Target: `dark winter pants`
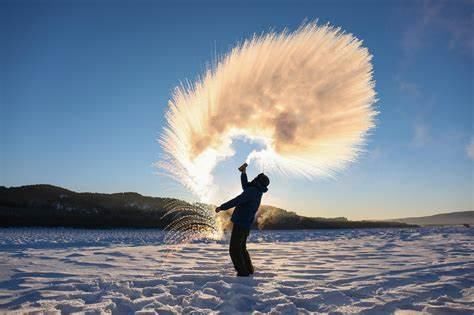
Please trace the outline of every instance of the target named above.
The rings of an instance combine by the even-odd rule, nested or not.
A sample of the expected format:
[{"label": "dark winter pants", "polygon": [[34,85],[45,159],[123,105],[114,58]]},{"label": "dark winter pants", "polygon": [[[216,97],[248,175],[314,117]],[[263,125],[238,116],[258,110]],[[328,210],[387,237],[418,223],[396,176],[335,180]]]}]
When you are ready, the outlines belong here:
[{"label": "dark winter pants", "polygon": [[249,229],[243,228],[234,223],[231,236],[229,252],[233,263],[238,275],[242,276],[246,276],[250,274],[253,274],[254,270],[249,254],[246,248],[246,242],[249,235]]}]

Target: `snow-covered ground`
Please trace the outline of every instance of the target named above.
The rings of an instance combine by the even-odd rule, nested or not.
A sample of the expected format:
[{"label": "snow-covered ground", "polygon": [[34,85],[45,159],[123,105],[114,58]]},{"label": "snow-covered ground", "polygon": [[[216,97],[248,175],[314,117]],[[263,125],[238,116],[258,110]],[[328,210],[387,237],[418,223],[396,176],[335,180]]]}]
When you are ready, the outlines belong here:
[{"label": "snow-covered ground", "polygon": [[247,278],[236,278],[227,251],[228,240],[201,242],[171,247],[162,244],[163,233],[155,230],[124,230],[36,229],[0,229],[0,311],[23,313],[50,310],[49,314],[81,312],[92,313],[110,312],[119,314],[138,313],[263,313],[287,314],[308,313],[415,314],[419,312],[433,314],[474,314],[474,229],[462,228],[441,228],[370,230],[252,232],[248,248],[257,269],[254,276]]}]

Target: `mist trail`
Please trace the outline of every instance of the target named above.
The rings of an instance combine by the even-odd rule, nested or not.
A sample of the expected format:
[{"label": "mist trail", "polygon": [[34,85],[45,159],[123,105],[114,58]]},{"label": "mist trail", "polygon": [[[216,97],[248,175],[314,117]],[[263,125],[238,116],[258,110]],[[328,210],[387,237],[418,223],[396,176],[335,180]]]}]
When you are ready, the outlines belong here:
[{"label": "mist trail", "polygon": [[171,219],[171,222],[163,229],[167,232],[164,239],[165,244],[173,244],[186,243],[203,237],[203,236],[216,239],[220,238],[222,230],[219,227],[219,221],[210,205],[208,205],[201,203],[194,203],[190,204],[180,200],[170,200],[165,206],[166,213],[162,217],[162,219]]},{"label": "mist trail", "polygon": [[216,64],[193,82],[176,88],[170,101],[166,118],[167,124],[159,140],[165,154],[158,164],[167,174],[182,184],[197,196],[201,202],[214,202],[216,189],[212,173],[218,163],[234,155],[232,143],[236,137],[244,137],[263,143],[263,149],[252,151],[246,159],[254,162],[267,171],[284,173],[289,176],[303,176],[309,178],[331,175],[356,159],[362,149],[369,131],[374,127],[375,109],[375,95],[371,61],[372,57],[359,39],[329,25],[319,26],[315,23],[309,23],[292,32],[270,33],[253,37],[236,46],[228,53],[217,60]]}]

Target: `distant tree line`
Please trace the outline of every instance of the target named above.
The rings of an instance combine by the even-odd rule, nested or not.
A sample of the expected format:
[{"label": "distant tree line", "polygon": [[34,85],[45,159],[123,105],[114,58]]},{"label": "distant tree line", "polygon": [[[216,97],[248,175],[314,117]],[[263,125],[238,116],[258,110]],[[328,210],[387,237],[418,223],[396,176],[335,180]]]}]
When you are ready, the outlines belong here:
[{"label": "distant tree line", "polygon": [[[29,226],[95,228],[131,227],[138,228],[163,228],[178,216],[185,215],[184,211],[167,216],[163,215],[170,209],[169,204],[184,203],[186,202],[170,198],[148,197],[133,192],[108,194],[94,193],[79,193],[51,185],[31,185],[9,188],[0,186],[0,226],[6,227],[17,226]],[[262,206],[257,214],[257,218],[254,227],[260,229],[330,229],[353,228],[396,227],[408,227],[413,225],[395,222],[371,221],[350,221],[345,218],[315,218],[300,216],[293,212],[269,206]],[[225,212],[218,214],[228,218],[232,212]]]}]

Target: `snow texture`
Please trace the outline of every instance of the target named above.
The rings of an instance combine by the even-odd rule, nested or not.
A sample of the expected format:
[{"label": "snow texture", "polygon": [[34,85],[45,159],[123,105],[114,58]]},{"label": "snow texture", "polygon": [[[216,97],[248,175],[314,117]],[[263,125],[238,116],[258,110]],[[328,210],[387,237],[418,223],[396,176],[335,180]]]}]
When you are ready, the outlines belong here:
[{"label": "snow texture", "polygon": [[327,313],[338,314],[474,314],[474,232],[472,228],[445,228],[310,231],[252,231],[248,247],[256,267],[256,274],[247,278],[236,277],[228,255],[228,238],[221,241],[204,241],[170,247],[162,244],[163,232],[155,230],[136,230],[130,229],[98,230],[31,228],[14,228],[0,229],[0,313],[31,313],[142,314],[209,313],[236,314],[242,313],[291,314]]}]

